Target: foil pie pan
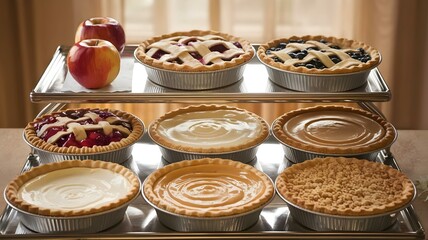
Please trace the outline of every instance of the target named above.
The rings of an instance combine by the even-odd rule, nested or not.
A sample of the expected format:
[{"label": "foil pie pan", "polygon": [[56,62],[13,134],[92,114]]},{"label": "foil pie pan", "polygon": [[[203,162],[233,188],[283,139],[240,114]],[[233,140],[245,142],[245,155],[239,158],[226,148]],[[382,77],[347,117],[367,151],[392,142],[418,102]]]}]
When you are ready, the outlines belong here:
[{"label": "foil pie pan", "polygon": [[149,80],[161,86],[175,89],[186,90],[203,90],[219,88],[227,86],[237,82],[242,79],[243,73],[246,65],[249,61],[241,64],[234,67],[214,71],[198,72],[187,72],[167,70],[162,69],[153,67],[146,64],[142,62],[136,57],[134,58],[145,67]]},{"label": "foil pie pan", "polygon": [[235,151],[228,152],[210,153],[205,153],[191,152],[181,151],[164,146],[155,141],[150,135],[149,132],[149,136],[152,140],[152,141],[158,145],[161,152],[163,158],[166,162],[171,163],[178,162],[184,160],[189,160],[203,158],[218,158],[229,159],[237,161],[244,163],[248,163],[255,159],[258,148],[269,136],[265,139],[256,145],[248,148],[242,149]]},{"label": "foil pie pan", "polygon": [[[345,154],[333,154],[314,152],[309,151],[293,147],[287,144],[282,141],[274,134],[272,134],[279,143],[281,144],[284,151],[284,156],[290,161],[294,163],[300,163],[314,158],[335,157],[347,157],[352,158],[365,159],[371,161],[376,161],[377,157],[379,153],[382,149],[389,148],[395,141],[397,137],[397,134],[392,142],[387,146],[381,149],[377,149],[370,152],[353,153]],[[273,126],[274,122],[272,125]]]},{"label": "foil pie pan", "polygon": [[122,205],[116,208],[106,211],[87,215],[66,217],[59,217],[39,215],[22,210],[10,203],[4,192],[4,198],[8,205],[18,212],[18,215],[21,223],[30,230],[40,233],[80,233],[78,234],[96,233],[107,229],[121,222],[125,215],[128,205],[139,196],[138,192],[133,199]]},{"label": "foil pie pan", "polygon": [[141,191],[143,197],[147,203],[155,209],[159,221],[167,227],[176,231],[185,232],[220,232],[241,231],[251,227],[258,222],[260,214],[264,207],[270,203],[275,196],[275,194],[273,194],[272,198],[263,205],[257,208],[247,212],[230,216],[218,217],[195,217],[182,215],[170,212],[158,207],[147,199],[143,191]]},{"label": "foil pie pan", "polygon": [[414,196],[407,204],[402,207],[386,213],[366,216],[343,216],[321,213],[305,209],[292,203],[283,197],[279,192],[275,185],[275,189],[282,200],[285,201],[289,209],[292,218],[304,226],[317,231],[362,231],[368,232],[370,231],[375,232],[384,230],[396,223],[399,212],[404,209],[410,206],[416,195],[416,190],[414,186]]},{"label": "foil pie pan", "polygon": [[366,70],[353,73],[341,74],[306,74],[282,70],[271,66],[261,61],[260,62],[265,65],[270,80],[276,84],[285,88],[297,91],[308,92],[339,92],[348,91],[363,86],[367,81],[371,69]]},{"label": "foil pie pan", "polygon": [[39,156],[39,162],[42,164],[53,162],[60,162],[66,160],[72,160],[76,159],[80,160],[93,159],[111,162],[120,164],[128,160],[132,155],[133,145],[124,146],[124,147],[116,149],[109,151],[100,152],[96,153],[86,153],[82,154],[72,153],[58,153],[45,150],[39,148],[34,146],[30,143],[27,140],[24,135],[24,141],[33,149],[34,153]]}]

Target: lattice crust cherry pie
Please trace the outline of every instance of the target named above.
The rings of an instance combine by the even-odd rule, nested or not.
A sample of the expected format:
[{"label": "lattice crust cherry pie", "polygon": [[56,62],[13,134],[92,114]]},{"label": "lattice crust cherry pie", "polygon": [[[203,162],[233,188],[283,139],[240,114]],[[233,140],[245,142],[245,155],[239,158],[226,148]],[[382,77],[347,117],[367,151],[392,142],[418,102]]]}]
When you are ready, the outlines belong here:
[{"label": "lattice crust cherry pie", "polygon": [[292,203],[308,210],[323,213],[345,216],[366,216],[390,212],[400,208],[408,204],[413,198],[415,190],[413,184],[409,178],[399,171],[381,163],[352,158],[338,158],[331,157],[327,158],[317,158],[300,163],[287,168],[279,175],[276,181],[276,187],[279,194]]},{"label": "lattice crust cherry pie", "polygon": [[38,118],[28,124],[24,130],[25,139],[33,146],[48,151],[60,153],[93,153],[113,150],[133,144],[143,135],[144,129],[143,123],[137,118],[131,114],[117,110],[101,109],[69,109],[63,111],[51,113]]},{"label": "lattice crust cherry pie", "polygon": [[380,63],[381,57],[379,52],[372,47],[364,43],[348,39],[322,36],[304,36],[300,37],[295,36],[288,38],[283,38],[274,40],[260,46],[257,52],[259,58],[263,62],[279,69],[288,71],[312,74],[326,74],[351,73],[371,69]]},{"label": "lattice crust cherry pie", "polygon": [[249,61],[254,55],[254,49],[248,41],[226,34],[213,31],[206,31],[194,30],[189,32],[177,32],[170,34],[164,35],[147,40],[140,44],[137,49],[135,54],[138,59],[144,63],[154,67],[169,70],[197,72],[204,71],[210,71],[233,67]]}]

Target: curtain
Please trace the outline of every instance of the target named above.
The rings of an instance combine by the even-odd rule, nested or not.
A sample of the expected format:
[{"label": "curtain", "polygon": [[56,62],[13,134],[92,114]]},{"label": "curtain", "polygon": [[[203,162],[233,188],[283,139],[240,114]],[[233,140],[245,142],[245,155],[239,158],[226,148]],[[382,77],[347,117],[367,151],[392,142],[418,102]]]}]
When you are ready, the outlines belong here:
[{"label": "curtain", "polygon": [[[319,34],[339,36],[363,41],[378,48],[382,54],[382,62],[379,67],[393,94],[392,101],[377,104],[391,122],[399,129],[428,129],[428,70],[425,66],[428,62],[428,51],[426,45],[428,34],[428,2],[423,0],[406,1],[402,0],[332,0],[328,1],[302,0],[233,1],[217,0],[196,1],[192,0],[173,1],[165,0],[150,1],[130,0],[65,0],[61,1],[49,0],[1,0],[0,5],[1,32],[0,43],[2,53],[0,57],[0,111],[8,114],[0,114],[0,127],[22,127],[34,118],[44,105],[30,103],[29,94],[44,71],[58,45],[73,45],[75,28],[84,19],[95,16],[111,16],[122,22],[128,37],[128,43],[137,43],[148,37],[178,30],[183,30],[183,25],[203,27],[221,31],[246,38],[251,41],[257,43],[284,36],[308,34]],[[184,105],[180,104],[99,104],[95,106],[117,108],[132,112],[141,117],[146,124],[163,113]],[[276,117],[288,110],[307,106],[311,104],[254,104],[231,104],[257,113],[270,122]],[[131,21],[128,10],[131,2],[140,2],[144,8],[135,12],[144,20]],[[193,16],[206,16],[203,21],[192,21]],[[189,12],[181,12],[176,9],[182,4]],[[198,3],[203,9],[192,9],[192,5]],[[247,13],[252,9],[256,9],[253,15]]]}]

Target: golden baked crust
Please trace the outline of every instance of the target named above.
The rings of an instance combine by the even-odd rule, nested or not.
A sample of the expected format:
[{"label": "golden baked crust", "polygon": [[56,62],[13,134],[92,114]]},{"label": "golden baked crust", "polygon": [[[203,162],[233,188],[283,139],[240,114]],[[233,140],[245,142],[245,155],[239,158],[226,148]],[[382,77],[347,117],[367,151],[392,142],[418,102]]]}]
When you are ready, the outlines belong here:
[{"label": "golden baked crust", "polygon": [[[180,151],[196,153],[222,153],[246,149],[257,145],[263,142],[269,135],[269,126],[264,119],[255,114],[243,109],[232,107],[225,105],[206,105],[193,105],[171,111],[162,116],[157,119],[150,125],[148,130],[151,138],[158,144],[165,147]],[[163,121],[184,113],[206,111],[215,111],[218,110],[228,110],[239,111],[247,114],[255,118],[259,123],[261,127],[261,131],[253,138],[237,146],[213,147],[198,147],[184,146],[177,143],[163,136],[158,133],[159,124]]]},{"label": "golden baked crust", "polygon": [[[95,109],[84,108],[80,109],[69,109],[51,113],[39,117],[28,123],[24,130],[24,136],[28,143],[32,146],[39,149],[54,153],[69,154],[87,154],[108,152],[123,148],[132,145],[140,139],[144,133],[144,125],[142,121],[135,116],[129,113],[122,111],[118,110],[106,109]],[[92,147],[87,147],[85,146],[80,148],[75,146],[63,147],[58,146],[55,144],[49,143],[45,141],[41,138],[37,136],[36,129],[34,128],[34,124],[40,121],[45,117],[55,115],[68,110],[99,110],[113,113],[115,115],[118,117],[129,121],[132,126],[132,130],[130,134],[126,137],[117,142],[111,142],[109,145],[101,146],[96,145]]]},{"label": "golden baked crust", "polygon": [[409,178],[399,171],[381,163],[351,158],[338,157],[338,158],[329,157],[327,158],[317,158],[293,165],[285,169],[278,177],[276,181],[276,187],[279,194],[287,200],[296,205],[305,209],[321,213],[345,216],[365,216],[385,213],[393,211],[402,207],[410,203],[413,198],[415,189],[413,184]]},{"label": "golden baked crust", "polygon": [[[231,35],[214,31],[193,30],[186,32],[176,32],[155,37],[152,38],[140,43],[135,52],[135,57],[143,63],[153,67],[167,70],[187,72],[194,72],[213,71],[220,70],[237,66],[245,63],[251,60],[255,54],[254,49],[248,41]],[[214,35],[219,36],[225,40],[231,42],[239,42],[242,47],[243,51],[241,55],[235,57],[229,61],[223,61],[209,65],[203,65],[193,66],[186,64],[181,64],[165,61],[158,60],[152,57],[147,55],[146,52],[150,45],[165,39],[182,36],[192,36],[190,37],[206,36],[207,35]]]},{"label": "golden baked crust", "polygon": [[[374,48],[362,42],[342,38],[330,37],[318,35],[316,36],[307,35],[305,36],[294,36],[287,38],[276,39],[261,45],[258,49],[257,54],[258,58],[264,63],[275,68],[283,70],[288,71],[299,73],[312,74],[338,74],[351,73],[358,72],[374,68],[379,64],[381,60],[381,56],[379,52]],[[357,65],[353,65],[349,67],[331,69],[329,68],[319,69],[315,68],[297,67],[292,64],[290,65],[277,62],[271,57],[266,54],[267,50],[272,47],[278,46],[279,43],[285,43],[291,40],[295,40],[300,39],[306,41],[314,40],[316,41],[325,40],[330,43],[338,46],[343,49],[347,48],[356,49],[361,48],[365,50],[365,52],[370,53],[371,59],[365,63],[363,62]]]},{"label": "golden baked crust", "polygon": [[[202,158],[204,159],[187,160],[171,164],[157,170],[148,176],[143,185],[144,194],[151,203],[164,210],[181,215],[199,217],[214,217],[229,216],[247,212],[258,208],[268,203],[274,197],[274,190],[272,182],[268,176],[251,166],[235,161],[217,158]],[[167,186],[159,191],[157,189],[161,182],[165,178],[169,180]],[[181,193],[173,195],[169,191],[177,191],[177,188]],[[228,184],[233,188],[232,192],[228,191]]]},{"label": "golden baked crust", "polygon": [[[299,109],[286,113],[275,120],[272,125],[272,131],[274,136],[283,143],[294,148],[304,151],[327,154],[358,154],[371,152],[385,148],[391,145],[395,139],[396,135],[396,131],[392,124],[377,115],[364,110],[350,107],[338,106],[318,106]],[[384,133],[382,134],[372,136],[368,135],[356,136],[361,138],[357,142],[341,146],[340,138],[333,144],[328,144],[324,145],[320,144],[315,144],[308,142],[304,142],[292,135],[296,133],[290,133],[284,129],[284,125],[293,118],[308,113],[316,113],[321,115],[323,112],[327,113],[331,111],[338,111],[346,114],[345,116],[350,116],[350,122],[352,122],[352,114],[356,114],[357,116],[361,116],[379,124],[379,127],[383,128]],[[365,124],[362,124],[358,127],[365,128]],[[306,127],[299,131],[301,132],[306,131]],[[350,139],[343,139],[344,143]],[[361,133],[365,134],[369,131]],[[352,128],[353,126],[348,127]]]},{"label": "golden baked crust", "polygon": [[[130,170],[118,164],[109,162],[94,160],[68,160],[70,161],[57,162],[45,164],[35,167],[28,171],[18,176],[8,184],[5,190],[6,197],[11,204],[20,209],[26,212],[32,213],[40,215],[61,217],[78,216],[86,215],[101,212],[118,207],[132,200],[140,191],[140,182],[137,176]],[[61,169],[76,168],[83,168],[97,168],[106,169],[119,174],[128,180],[132,187],[127,195],[108,204],[95,208],[90,208],[79,210],[56,210],[40,207],[27,202],[18,196],[18,190],[27,182],[41,175]]]}]

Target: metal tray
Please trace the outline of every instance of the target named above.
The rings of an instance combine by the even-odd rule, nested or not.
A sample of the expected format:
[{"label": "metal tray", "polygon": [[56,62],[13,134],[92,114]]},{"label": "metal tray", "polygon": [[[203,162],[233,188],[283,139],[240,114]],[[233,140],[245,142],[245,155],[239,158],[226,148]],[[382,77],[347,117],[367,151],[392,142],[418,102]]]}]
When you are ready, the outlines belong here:
[{"label": "metal tray", "polygon": [[[401,211],[395,224],[383,232],[321,232],[308,229],[295,222],[289,214],[289,210],[285,203],[277,196],[262,212],[256,225],[242,232],[190,233],[182,233],[173,231],[160,224],[154,209],[140,196],[131,203],[123,220],[117,225],[105,231],[95,234],[84,234],[85,239],[169,239],[214,239],[218,238],[227,239],[259,239],[263,238],[270,239],[316,239],[344,239],[360,238],[369,239],[424,239],[424,232],[412,206]],[[162,158],[158,147],[145,135],[141,141],[134,146],[132,158],[122,164],[137,173],[142,181],[154,170],[162,166],[166,163]],[[21,223],[15,210],[6,208],[1,217],[0,226],[0,238],[9,239],[17,239],[22,238],[33,239],[68,238],[81,238],[82,234],[41,234],[30,231]],[[272,137],[260,146],[256,159],[250,163],[273,179],[285,168],[291,163],[285,159],[281,145]],[[394,158],[383,151],[376,160],[397,168],[399,168]],[[26,163],[24,170],[28,169],[37,164],[32,156]]]},{"label": "metal tray", "polygon": [[[162,87],[148,80],[144,66],[135,60],[133,55],[136,45],[127,45],[122,54],[122,59],[125,64],[132,64],[132,67],[127,65],[126,71],[133,71],[125,74],[130,79],[121,79],[125,81],[131,81],[132,86],[129,91],[112,93],[107,91],[81,92],[63,92],[62,88],[67,75],[66,57],[70,48],[66,46],[59,46],[56,50],[52,59],[37,85],[30,94],[31,102],[84,103],[101,102],[105,103],[112,102],[119,103],[123,102],[144,103],[165,103],[208,102],[305,102],[309,101],[328,102],[354,102],[363,101],[378,102],[389,101],[392,93],[376,67],[370,72],[367,83],[361,87],[350,91],[333,93],[319,92],[300,92],[287,89],[277,85],[270,81],[265,66],[260,63],[257,57],[254,57],[244,70],[243,78],[234,84],[226,87],[210,90],[189,91],[177,90]],[[253,45],[256,49],[259,45]]]}]

